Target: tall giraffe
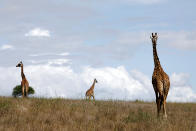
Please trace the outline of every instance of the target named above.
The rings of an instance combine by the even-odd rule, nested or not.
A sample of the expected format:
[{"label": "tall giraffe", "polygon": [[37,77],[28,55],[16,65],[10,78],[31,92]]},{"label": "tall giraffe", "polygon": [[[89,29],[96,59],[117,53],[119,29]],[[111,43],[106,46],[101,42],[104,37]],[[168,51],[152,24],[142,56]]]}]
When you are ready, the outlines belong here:
[{"label": "tall giraffe", "polygon": [[86,91],[86,100],[88,96],[90,101],[91,97],[93,97],[93,101],[94,99],[95,101],[94,92],[95,83],[99,83],[98,82],[95,78],[94,81],[91,87],[89,87],[91,88]]},{"label": "tall giraffe", "polygon": [[27,80],[23,71],[23,64],[21,60],[16,66],[17,67],[21,67],[21,72],[22,82],[21,80],[22,94],[23,98],[28,96],[29,84]]},{"label": "tall giraffe", "polygon": [[157,116],[159,116],[161,109],[161,108],[163,104],[163,108],[164,118],[167,118],[166,107],[166,99],[169,91],[170,85],[170,83],[169,76],[166,74],[161,66],[158,56],[156,47],[157,43],[158,36],[156,32],[154,36],[153,32],[151,37],[150,37],[152,41],[153,50],[154,64],[154,71],[152,77],[152,83],[155,93],[156,97],[157,111]]}]

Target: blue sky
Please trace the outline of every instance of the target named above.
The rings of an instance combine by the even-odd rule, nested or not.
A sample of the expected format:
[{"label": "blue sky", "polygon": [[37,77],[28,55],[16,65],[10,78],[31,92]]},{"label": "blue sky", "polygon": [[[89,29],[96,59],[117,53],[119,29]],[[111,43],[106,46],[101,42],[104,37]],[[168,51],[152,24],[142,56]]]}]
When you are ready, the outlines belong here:
[{"label": "blue sky", "polygon": [[[171,93],[168,99],[171,101],[196,101],[196,77],[194,67],[196,67],[195,57],[196,55],[196,17],[195,10],[196,1],[192,0],[187,1],[181,0],[123,0],[119,1],[115,0],[101,0],[97,1],[87,0],[74,0],[76,1],[60,0],[56,1],[52,0],[31,0],[27,1],[23,0],[13,1],[2,0],[0,3],[0,15],[1,19],[0,24],[0,68],[3,72],[0,77],[0,82],[3,83],[0,87],[6,90],[0,94],[1,95],[9,96],[13,86],[20,82],[20,70],[14,67],[22,59],[26,67],[25,71],[30,82],[37,90],[37,96],[51,97],[58,96],[56,97],[79,98],[78,94],[82,96],[91,84],[94,77],[98,77],[102,83],[98,85],[97,94],[99,99],[105,98],[124,99],[132,100],[135,99],[153,100],[154,97],[142,97],[141,90],[145,90],[146,86],[148,89],[145,94],[154,94],[151,83],[151,77],[153,70],[153,66],[152,45],[150,39],[150,34],[157,31],[159,36],[157,48],[160,60],[165,71],[169,74],[171,81]],[[75,85],[70,85],[76,76],[80,81]],[[73,93],[75,95],[69,95],[75,87],[79,90],[78,93]],[[121,77],[114,75],[114,71],[127,77]],[[57,80],[62,80],[66,79],[64,83],[55,84]],[[65,71],[72,72],[71,74],[60,74]],[[110,84],[110,82],[117,79],[116,84]],[[122,95],[115,94],[122,90]],[[40,77],[41,75],[48,77],[47,79]],[[49,92],[44,93],[44,89],[48,89]],[[138,94],[134,96],[134,91],[138,91]],[[46,71],[40,74],[40,69]],[[182,93],[176,95],[176,90]],[[7,84],[2,81],[10,81]],[[40,86],[44,88],[40,92]],[[62,88],[64,92],[60,95]],[[110,92],[111,88],[115,91]],[[138,86],[142,89],[137,88]]]}]

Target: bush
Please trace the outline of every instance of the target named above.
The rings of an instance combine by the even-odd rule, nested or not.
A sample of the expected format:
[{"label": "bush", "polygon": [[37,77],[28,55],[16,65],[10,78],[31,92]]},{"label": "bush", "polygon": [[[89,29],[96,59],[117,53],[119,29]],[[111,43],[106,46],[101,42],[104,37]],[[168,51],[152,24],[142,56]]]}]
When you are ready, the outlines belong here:
[{"label": "bush", "polygon": [[[13,96],[15,97],[22,96],[22,89],[21,85],[17,85],[14,89],[13,87],[12,97]],[[35,92],[33,88],[29,86],[28,95],[36,93]]]}]

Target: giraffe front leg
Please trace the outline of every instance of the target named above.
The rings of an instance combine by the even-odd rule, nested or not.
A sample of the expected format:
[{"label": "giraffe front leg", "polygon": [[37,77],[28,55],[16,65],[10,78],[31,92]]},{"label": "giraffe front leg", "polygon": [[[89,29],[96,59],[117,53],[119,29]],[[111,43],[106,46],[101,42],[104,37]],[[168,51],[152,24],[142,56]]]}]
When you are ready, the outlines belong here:
[{"label": "giraffe front leg", "polygon": [[25,95],[25,93],[24,95],[25,91],[24,86],[22,86],[22,96],[24,99]]},{"label": "giraffe front leg", "polygon": [[29,96],[28,95],[27,87],[25,85],[25,97]]},{"label": "giraffe front leg", "polygon": [[92,96],[94,101],[95,101],[94,93]]},{"label": "giraffe front leg", "polygon": [[27,84],[25,87],[25,94],[26,92],[25,96],[28,97],[28,93],[29,87]]}]

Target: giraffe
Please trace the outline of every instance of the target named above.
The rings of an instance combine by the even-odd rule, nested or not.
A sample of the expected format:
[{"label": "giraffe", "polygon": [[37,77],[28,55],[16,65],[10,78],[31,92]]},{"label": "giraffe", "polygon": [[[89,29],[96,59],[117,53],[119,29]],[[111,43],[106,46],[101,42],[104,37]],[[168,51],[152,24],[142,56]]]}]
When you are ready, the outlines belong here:
[{"label": "giraffe", "polygon": [[95,101],[94,92],[95,83],[99,83],[98,82],[95,78],[94,81],[91,87],[89,87],[91,88],[86,91],[86,100],[88,96],[90,101],[91,97],[93,97],[93,101],[94,99]]},{"label": "giraffe", "polygon": [[22,82],[21,80],[22,94],[23,98],[28,96],[29,84],[27,80],[23,71],[23,64],[21,60],[16,66],[17,67],[21,67],[21,72]]},{"label": "giraffe", "polygon": [[150,37],[152,41],[153,50],[154,64],[154,71],[152,77],[152,83],[155,93],[156,97],[157,111],[157,116],[159,117],[162,105],[163,105],[163,108],[164,118],[167,118],[166,107],[166,99],[169,91],[170,85],[170,83],[169,76],[166,74],[161,66],[158,56],[156,47],[157,43],[158,36],[157,33],[153,34],[153,32],[151,37]]}]

